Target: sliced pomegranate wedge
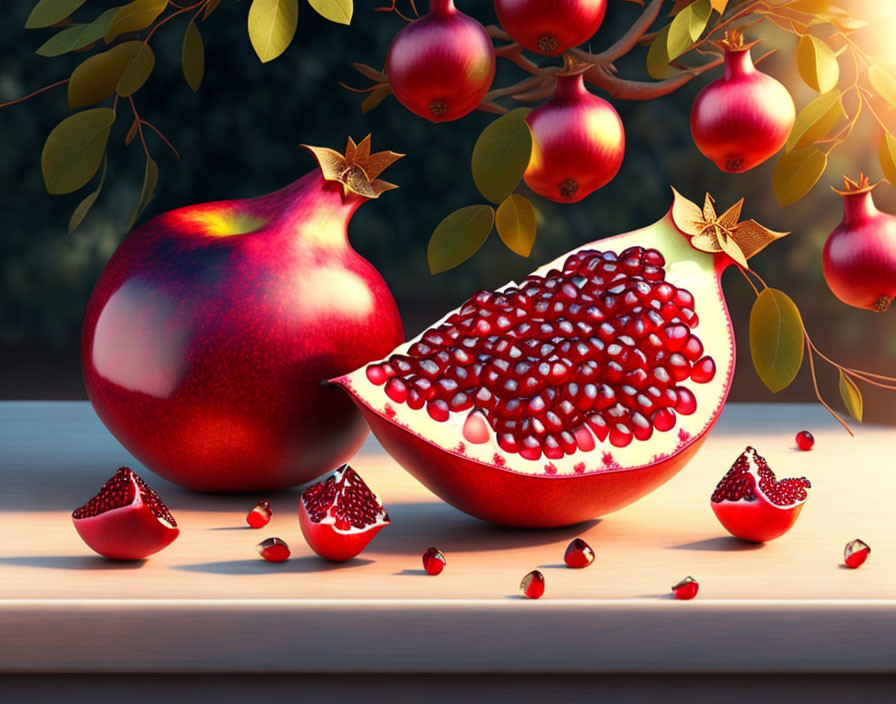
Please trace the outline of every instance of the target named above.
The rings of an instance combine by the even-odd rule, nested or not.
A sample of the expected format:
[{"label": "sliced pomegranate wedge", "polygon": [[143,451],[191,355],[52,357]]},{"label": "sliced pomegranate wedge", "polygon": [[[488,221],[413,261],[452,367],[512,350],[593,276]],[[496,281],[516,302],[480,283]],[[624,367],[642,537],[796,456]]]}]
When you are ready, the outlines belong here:
[{"label": "sliced pomegranate wedge", "polygon": [[805,477],[778,480],[764,458],[752,447],[747,447],[717,486],[711,497],[711,505],[715,514],[724,527],[733,535],[744,540],[755,542],[765,542],[780,537],[792,527],[801,511],[811,484]]},{"label": "sliced pomegranate wedge", "polygon": [[346,561],[358,555],[381,529],[390,523],[389,517],[378,497],[372,492],[360,476],[349,465],[343,465],[327,477],[304,491],[300,497],[299,508],[300,527],[308,544],[319,556],[334,562]]},{"label": "sliced pomegranate wedge", "polygon": [[135,560],[145,558],[161,550],[171,543],[180,534],[176,522],[161,498],[137,475],[129,468],[123,466],[104,485],[93,499],[74,511],[72,515],[74,526],[80,536],[89,547],[104,557],[121,560]]},{"label": "sliced pomegranate wedge", "polygon": [[675,225],[671,212],[663,220],[642,230],[591,243],[536,270],[520,284],[511,283],[494,292],[482,291],[386,358],[332,381],[349,392],[385,449],[434,493],[463,511],[501,525],[552,526],[572,524],[620,509],[667,481],[694,455],[726,400],[734,365],[733,334],[719,279],[730,258],[697,250]]}]

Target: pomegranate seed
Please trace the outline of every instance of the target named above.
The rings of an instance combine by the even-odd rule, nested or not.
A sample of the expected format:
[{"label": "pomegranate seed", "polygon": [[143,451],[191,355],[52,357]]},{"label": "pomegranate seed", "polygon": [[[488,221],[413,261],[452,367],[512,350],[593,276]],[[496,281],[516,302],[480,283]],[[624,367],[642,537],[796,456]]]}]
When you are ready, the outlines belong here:
[{"label": "pomegranate seed", "polygon": [[691,379],[696,383],[707,383],[714,378],[716,370],[715,363],[712,357],[706,356],[695,362],[691,372]]},{"label": "pomegranate seed", "polygon": [[698,582],[692,576],[688,576],[683,579],[674,585],[673,585],[671,589],[676,599],[683,600],[688,600],[692,599],[697,595],[699,588]]},{"label": "pomegranate seed", "polygon": [[690,415],[694,413],[697,407],[696,400],[692,392],[686,388],[680,386],[675,388],[677,395],[677,402],[675,408],[677,412],[683,415]]},{"label": "pomegranate seed", "polygon": [[846,544],[844,551],[844,561],[847,567],[854,569],[862,565],[866,560],[871,550],[869,546],[860,539],[856,539]]},{"label": "pomegranate seed", "polygon": [[813,448],[815,441],[814,436],[807,430],[803,430],[796,434],[795,438],[798,448],[803,451],[808,451]]},{"label": "pomegranate seed", "polygon": [[534,570],[525,575],[520,584],[520,593],[524,596],[531,599],[538,599],[544,594],[545,586],[545,580],[543,575],[539,570]]},{"label": "pomegranate seed", "polygon": [[290,551],[288,545],[282,540],[276,537],[272,537],[265,540],[257,545],[257,549],[260,555],[266,560],[270,562],[282,562],[287,560],[290,556]]},{"label": "pomegranate seed", "polygon": [[567,566],[571,568],[583,568],[588,566],[594,562],[595,558],[595,554],[592,548],[583,540],[579,538],[575,538],[569,544],[565,552],[564,559]]},{"label": "pomegranate seed", "polygon": [[386,383],[385,390],[390,399],[397,403],[404,403],[408,397],[408,391],[407,387],[403,381],[396,377],[394,377]]},{"label": "pomegranate seed", "polygon": [[373,364],[367,367],[366,372],[367,377],[370,382],[376,385],[382,385],[387,381],[389,377],[382,366]]},{"label": "pomegranate seed", "polygon": [[256,529],[263,527],[268,524],[272,516],[272,510],[269,500],[262,500],[249,512],[246,519],[248,524],[251,528]]},{"label": "pomegranate seed", "polygon": [[446,560],[442,552],[435,547],[430,547],[423,553],[422,560],[424,569],[428,575],[437,575],[441,573],[446,565]]}]

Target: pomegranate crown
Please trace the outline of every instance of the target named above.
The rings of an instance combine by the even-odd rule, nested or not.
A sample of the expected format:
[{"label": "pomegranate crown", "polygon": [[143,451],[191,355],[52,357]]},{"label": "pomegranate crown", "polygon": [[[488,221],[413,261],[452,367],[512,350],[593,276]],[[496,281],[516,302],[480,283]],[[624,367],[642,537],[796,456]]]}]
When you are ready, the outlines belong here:
[{"label": "pomegranate crown", "polygon": [[748,50],[760,42],[758,40],[747,43],[745,43],[742,30],[738,29],[733,29],[725,32],[722,39],[711,43],[721,50],[738,52]]},{"label": "pomegranate crown", "polygon": [[854,195],[872,191],[879,183],[871,183],[869,178],[864,173],[860,173],[859,178],[855,180],[843,175],[844,185],[843,189],[838,189],[832,186],[832,190],[843,196],[848,195]]},{"label": "pomegranate crown", "polygon": [[398,186],[378,178],[383,171],[404,155],[389,151],[371,153],[371,136],[367,135],[361,142],[356,144],[349,136],[344,154],[329,148],[301,145],[310,150],[317,160],[323,176],[327,180],[342,183],[345,195],[352,192],[367,198],[378,198],[380,194]]}]

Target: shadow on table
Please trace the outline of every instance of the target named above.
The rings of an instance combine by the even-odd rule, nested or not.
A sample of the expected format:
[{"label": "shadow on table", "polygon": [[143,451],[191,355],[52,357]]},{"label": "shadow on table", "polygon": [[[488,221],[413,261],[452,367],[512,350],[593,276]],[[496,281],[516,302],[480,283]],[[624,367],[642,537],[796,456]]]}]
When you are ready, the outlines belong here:
[{"label": "shadow on table", "polygon": [[734,551],[747,551],[761,549],[765,545],[762,543],[756,543],[742,540],[732,536],[717,536],[717,537],[694,541],[678,545],[671,546],[671,549],[680,550],[729,552]]},{"label": "shadow on table", "polygon": [[65,569],[81,571],[86,570],[132,570],[141,568],[147,560],[119,561],[109,560],[99,556],[83,555],[74,556],[70,555],[60,556],[34,556],[12,557],[0,557],[0,564],[19,566],[58,569]]},{"label": "shadow on table", "polygon": [[258,558],[238,560],[210,562],[173,566],[173,569],[184,571],[228,575],[268,575],[274,573],[304,573],[319,572],[346,569],[372,564],[372,560],[357,558],[341,563],[331,563],[314,556],[295,557],[281,563],[271,563]]}]

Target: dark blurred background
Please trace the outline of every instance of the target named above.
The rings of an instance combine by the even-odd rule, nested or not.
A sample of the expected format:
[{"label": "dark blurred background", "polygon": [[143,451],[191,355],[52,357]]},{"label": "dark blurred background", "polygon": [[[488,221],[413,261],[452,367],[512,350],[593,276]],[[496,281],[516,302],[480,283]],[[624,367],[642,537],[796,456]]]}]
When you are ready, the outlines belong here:
[{"label": "dark blurred background", "polygon": [[[336,83],[367,84],[348,64],[356,60],[381,68],[390,39],[404,22],[393,14],[371,12],[385,0],[357,0],[351,28],[325,22],[302,1],[297,36],[285,54],[265,66],[255,56],[245,30],[249,1],[226,0],[201,28],[206,50],[206,75],[198,95],[188,90],[180,70],[180,49],[187,20],[178,18],[160,29],[153,40],[157,58],[155,73],[135,97],[141,116],[157,125],[182,153],[179,162],[153,134],[147,140],[161,170],[160,188],[141,219],[193,202],[258,195],[277,189],[314,168],[313,158],[297,145],[307,143],[343,148],[346,136],[374,135],[373,147],[407,153],[386,175],[401,188],[360,209],[349,232],[353,245],[381,271],[395,294],[410,336],[478,289],[496,287],[584,242],[644,226],[662,217],[671,203],[670,183],[694,201],[710,189],[722,210],[745,195],[744,217],[793,234],[751,261],[771,285],[784,289],[796,299],[811,335],[826,353],[842,363],[886,374],[896,374],[896,312],[880,315],[847,307],[830,294],[821,274],[820,255],[826,235],[840,222],[840,198],[829,189],[841,172],[856,176],[860,169],[879,179],[875,133],[865,119],[846,147],[836,152],[828,173],[803,202],[781,209],[770,187],[775,159],[744,175],[725,175],[698,153],[689,135],[689,108],[696,92],[719,72],[699,78],[676,93],[648,103],[613,101],[625,124],[628,151],[616,180],[577,205],[558,205],[536,198],[540,233],[529,261],[507,251],[495,233],[471,262],[432,278],[425,261],[428,238],[442,217],[459,206],[481,202],[469,173],[469,158],[477,135],[494,116],[478,112],[456,123],[433,125],[404,110],[392,97],[366,116],[360,112],[360,98]],[[144,163],[139,141],[123,146],[130,115],[124,107],[110,139],[110,160],[104,191],[83,225],[70,236],[65,230],[73,208],[90,189],[63,198],[46,194],[40,172],[40,152],[47,134],[68,112],[65,88],[60,88],[0,112],[0,287],[0,398],[84,398],[78,350],[82,314],[96,277],[126,232],[129,217],[139,197]],[[0,30],[0,102],[9,101],[69,75],[84,54],[46,59],[33,53],[55,30],[23,30],[34,0],[8,0]],[[810,401],[814,396],[807,367],[789,389],[774,396],[764,388],[750,365],[747,331],[752,292],[735,272],[723,281],[740,343],[733,401]],[[814,96],[795,75],[793,38],[769,26],[755,55],[768,48],[780,49],[762,66],[792,90],[799,109]],[[641,10],[635,3],[610,0],[606,19],[591,47],[597,51],[613,42]],[[896,397],[866,388],[867,418],[896,422]],[[458,7],[487,24],[496,22],[491,1],[459,0]],[[643,48],[618,64],[625,77],[645,78]],[[835,374],[823,366],[819,376],[829,400],[840,407]],[[885,184],[874,194],[880,207],[896,212],[896,190]],[[116,3],[91,0],[78,12],[89,20]],[[499,61],[498,86],[520,78],[517,67]]]}]

